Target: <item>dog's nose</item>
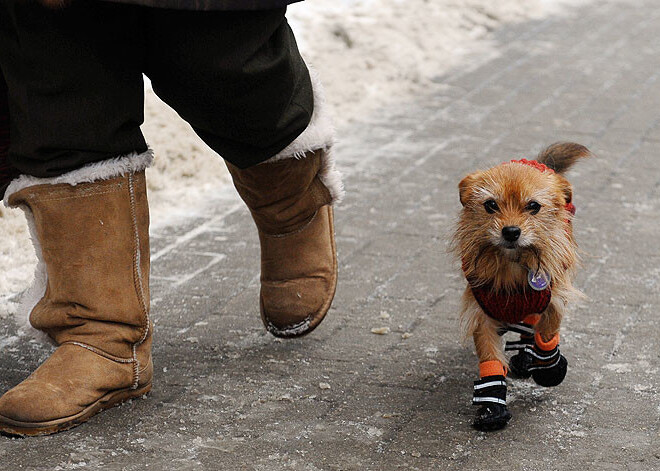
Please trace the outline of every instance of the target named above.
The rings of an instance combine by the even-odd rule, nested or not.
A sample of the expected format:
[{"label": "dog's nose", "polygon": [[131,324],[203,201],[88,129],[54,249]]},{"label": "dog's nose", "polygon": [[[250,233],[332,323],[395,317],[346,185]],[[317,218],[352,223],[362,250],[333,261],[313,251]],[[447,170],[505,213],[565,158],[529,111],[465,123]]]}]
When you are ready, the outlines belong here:
[{"label": "dog's nose", "polygon": [[518,240],[521,234],[521,229],[517,226],[505,226],[502,230],[502,235],[505,240],[509,242],[514,242]]}]

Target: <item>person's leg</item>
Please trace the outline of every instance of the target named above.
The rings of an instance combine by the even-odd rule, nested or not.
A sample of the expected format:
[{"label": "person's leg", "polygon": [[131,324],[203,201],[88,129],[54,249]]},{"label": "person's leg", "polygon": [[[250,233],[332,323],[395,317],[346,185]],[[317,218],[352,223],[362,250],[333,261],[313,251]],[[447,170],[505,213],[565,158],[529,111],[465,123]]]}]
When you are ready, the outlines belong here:
[{"label": "person's leg", "polygon": [[143,120],[143,86],[140,70],[142,58],[140,53],[139,18],[136,14],[116,16],[111,12],[118,8],[131,9],[135,7],[109,6],[103,3],[86,6],[83,1],[62,10],[49,10],[32,2],[9,0],[0,4],[0,62],[9,89],[12,143],[9,152],[9,161],[20,173],[43,178],[57,176],[87,164],[134,152],[145,152],[147,147],[139,128]]},{"label": "person's leg", "polygon": [[7,187],[13,178],[18,176],[17,171],[7,161],[10,140],[9,125],[9,114],[7,88],[1,68],[0,71],[0,198],[2,198]]},{"label": "person's leg", "polygon": [[337,268],[331,203],[341,198],[343,188],[331,154],[334,133],[318,78],[310,74],[297,48],[293,34],[285,20],[285,9],[255,12],[189,13],[161,11],[149,12],[148,70],[155,92],[189,122],[204,141],[224,158],[239,193],[248,206],[259,231],[262,265],[260,302],[262,319],[270,332],[281,337],[292,337],[307,334],[319,324],[330,307],[336,287]]},{"label": "person's leg", "polygon": [[11,120],[10,162],[23,173],[11,182],[5,194],[5,205],[24,209],[39,262],[33,287],[29,290],[22,306],[34,327],[47,333],[59,347],[31,376],[0,397],[0,432],[19,435],[40,435],[68,429],[84,421],[97,412],[132,397],[139,397],[151,388],[152,368],[150,349],[152,328],[149,319],[149,221],[144,170],[151,158],[138,127],[142,119],[142,79],[137,64],[140,58],[138,14],[133,9],[81,2],[55,13],[31,2],[9,1],[0,4],[0,67],[7,78]]},{"label": "person's leg", "polygon": [[281,151],[307,127],[314,108],[311,82],[306,67],[299,55],[284,16],[285,9],[254,12],[191,12],[152,9],[148,11],[147,31],[148,45],[146,74],[150,77],[155,93],[181,115],[207,144],[225,159],[240,168],[246,168],[264,161]]}]

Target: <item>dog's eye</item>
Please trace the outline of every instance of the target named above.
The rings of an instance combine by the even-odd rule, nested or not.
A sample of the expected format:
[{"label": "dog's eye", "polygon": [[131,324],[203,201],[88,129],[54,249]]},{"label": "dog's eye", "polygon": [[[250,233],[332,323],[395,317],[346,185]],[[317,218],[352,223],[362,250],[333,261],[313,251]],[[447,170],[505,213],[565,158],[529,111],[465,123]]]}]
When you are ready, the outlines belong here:
[{"label": "dog's eye", "polygon": [[537,214],[540,210],[541,206],[538,202],[534,201],[530,201],[526,206],[526,209],[533,215]]},{"label": "dog's eye", "polygon": [[499,210],[499,205],[498,207],[497,202],[491,199],[485,202],[484,205],[486,212],[492,214]]}]

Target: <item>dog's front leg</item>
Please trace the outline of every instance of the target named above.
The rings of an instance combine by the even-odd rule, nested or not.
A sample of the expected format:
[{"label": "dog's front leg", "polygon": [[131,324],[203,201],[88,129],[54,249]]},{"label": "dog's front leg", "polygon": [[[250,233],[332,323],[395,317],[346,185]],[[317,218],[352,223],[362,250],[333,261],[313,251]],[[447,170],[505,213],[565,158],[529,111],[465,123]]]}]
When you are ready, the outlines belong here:
[{"label": "dog's front leg", "polygon": [[527,347],[521,354],[529,356],[528,369],[536,383],[542,386],[549,387],[560,385],[566,375],[567,369],[567,360],[559,351],[559,334],[560,326],[563,315],[563,305],[551,302],[535,327],[534,346]]},{"label": "dog's front leg", "polygon": [[479,406],[473,426],[480,430],[495,430],[503,428],[510,421],[511,415],[506,406],[506,395],[507,391],[505,358],[502,349],[502,340],[498,332],[498,323],[480,311],[474,315],[477,315],[473,337],[479,361],[480,380],[474,382],[473,404]]},{"label": "dog's front leg", "polygon": [[545,343],[552,342],[556,337],[558,342],[560,326],[563,316],[563,305],[556,303],[552,300],[545,312],[541,316],[538,322],[535,326],[536,333],[540,336],[541,341]]}]

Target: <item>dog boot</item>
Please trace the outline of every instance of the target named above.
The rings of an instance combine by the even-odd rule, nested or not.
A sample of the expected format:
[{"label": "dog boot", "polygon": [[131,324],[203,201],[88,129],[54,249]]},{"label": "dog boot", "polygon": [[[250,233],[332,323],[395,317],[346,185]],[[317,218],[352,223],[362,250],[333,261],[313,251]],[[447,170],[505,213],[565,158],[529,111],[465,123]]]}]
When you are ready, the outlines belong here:
[{"label": "dog boot", "polygon": [[319,325],[329,309],[334,296],[337,280],[337,264],[334,234],[332,202],[336,201],[339,182],[335,181],[333,187],[333,170],[328,149],[305,153],[303,158],[287,158],[266,162],[243,170],[227,162],[227,165],[239,194],[248,206],[258,230],[261,249],[261,277],[260,308],[262,320],[268,331],[276,336],[285,338],[305,335]]},{"label": "dog boot", "polygon": [[511,418],[511,415],[506,406],[506,394],[507,390],[506,377],[506,372],[502,364],[498,361],[488,361],[480,363],[480,380],[474,382],[473,405],[479,406],[473,425],[476,429],[483,431],[492,431],[501,429],[505,427]]},{"label": "dog boot", "polygon": [[527,379],[532,375],[529,369],[533,362],[533,358],[531,354],[526,351],[526,348],[534,346],[534,326],[538,321],[540,316],[535,314],[526,317],[521,323],[507,325],[505,330],[508,331],[519,333],[520,337],[518,341],[506,341],[505,348],[506,351],[516,351],[518,352],[509,359],[509,367],[511,375],[518,378]]},{"label": "dog boot", "polygon": [[529,353],[533,358],[533,362],[529,367],[532,377],[537,384],[546,387],[553,387],[561,384],[565,377],[567,372],[567,360],[560,352],[558,347],[559,341],[559,334],[556,334],[549,342],[544,342],[538,332],[535,336],[535,343],[533,347],[527,347],[525,351]]},{"label": "dog boot", "polygon": [[21,436],[48,434],[68,429],[85,421],[97,412],[149,392],[152,382],[151,338],[152,328],[149,318],[149,219],[144,170],[151,160],[151,154],[145,153],[90,165],[59,177],[44,179],[22,176],[12,182],[7,191],[6,202],[9,206],[22,208],[26,214],[38,259],[35,283],[26,296],[24,308],[29,312],[32,326],[46,333],[58,346],[54,353],[27,378],[0,398],[0,432]]}]

